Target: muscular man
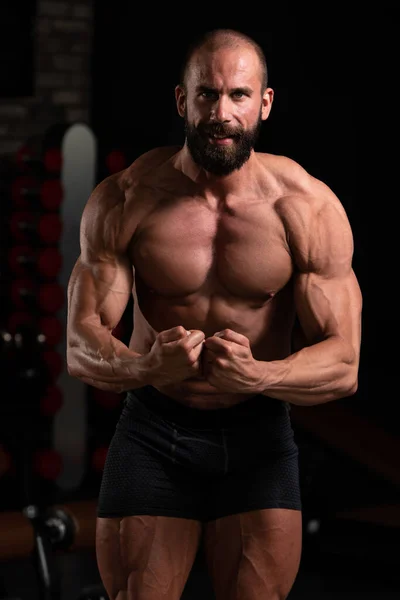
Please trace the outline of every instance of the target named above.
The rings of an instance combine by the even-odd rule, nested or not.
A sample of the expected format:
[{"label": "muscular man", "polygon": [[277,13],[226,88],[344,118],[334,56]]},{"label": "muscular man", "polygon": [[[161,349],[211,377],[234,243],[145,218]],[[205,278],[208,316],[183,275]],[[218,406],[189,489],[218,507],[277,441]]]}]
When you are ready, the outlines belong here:
[{"label": "muscular man", "polygon": [[[81,252],[69,284],[68,373],[97,388],[125,393],[124,406],[109,449],[99,496],[96,545],[100,574],[111,600],[179,600],[202,540],[217,600],[274,600],[286,598],[298,573],[302,540],[297,448],[290,422],[290,404],[310,406],[353,395],[357,388],[360,347],[361,292],[352,268],[353,236],[345,211],[335,193],[289,158],[253,151],[261,125],[270,115],[274,93],[268,85],[266,61],[259,47],[240,32],[221,30],[206,35],[189,52],[180,84],[176,88],[177,109],[185,124],[185,142],[182,148],[158,148],[139,157],[129,168],[98,183],[82,215]],[[112,335],[133,293],[134,328],[128,348]],[[295,323],[301,325],[302,345],[292,346]]]}]

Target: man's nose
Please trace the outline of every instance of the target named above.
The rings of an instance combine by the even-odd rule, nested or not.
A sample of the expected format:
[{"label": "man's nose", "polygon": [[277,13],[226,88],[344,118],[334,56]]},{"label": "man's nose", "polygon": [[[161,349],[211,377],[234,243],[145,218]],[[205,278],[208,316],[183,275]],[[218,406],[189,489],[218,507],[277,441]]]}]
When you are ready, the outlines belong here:
[{"label": "man's nose", "polygon": [[211,113],[211,118],[219,122],[228,122],[231,120],[230,103],[229,98],[225,97],[222,94],[214,104]]}]

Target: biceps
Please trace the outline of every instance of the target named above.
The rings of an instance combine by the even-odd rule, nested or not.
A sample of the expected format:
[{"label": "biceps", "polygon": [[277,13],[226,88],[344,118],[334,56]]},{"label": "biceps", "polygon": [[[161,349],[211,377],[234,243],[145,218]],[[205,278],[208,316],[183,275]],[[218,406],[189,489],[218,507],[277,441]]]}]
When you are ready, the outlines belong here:
[{"label": "biceps", "polygon": [[301,274],[297,276],[295,284],[295,299],[297,315],[306,338],[309,343],[316,343],[332,336],[338,336],[351,343],[357,351],[360,339],[361,307],[361,295],[358,283],[352,270],[346,276],[331,278],[326,278],[313,273]]},{"label": "biceps", "polygon": [[132,267],[126,262],[105,263],[101,262],[86,266],[79,258],[71,275],[68,290],[68,315],[69,325],[77,325],[92,322],[97,325],[103,325],[111,330],[119,323],[131,296],[133,281]]}]

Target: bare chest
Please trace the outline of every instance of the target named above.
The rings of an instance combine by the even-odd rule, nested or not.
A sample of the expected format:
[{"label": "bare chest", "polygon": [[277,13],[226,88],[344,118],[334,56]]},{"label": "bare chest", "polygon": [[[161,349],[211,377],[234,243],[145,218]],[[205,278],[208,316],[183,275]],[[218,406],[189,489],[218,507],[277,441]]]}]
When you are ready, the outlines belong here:
[{"label": "bare chest", "polygon": [[195,203],[191,204],[182,203],[158,209],[142,222],[133,241],[131,252],[137,278],[152,291],[163,296],[185,297],[201,292],[208,294],[225,294],[244,298],[267,299],[279,291],[290,279],[292,272],[292,263],[286,246],[283,226],[271,207],[258,203],[254,203],[236,210],[224,208],[217,211]]}]

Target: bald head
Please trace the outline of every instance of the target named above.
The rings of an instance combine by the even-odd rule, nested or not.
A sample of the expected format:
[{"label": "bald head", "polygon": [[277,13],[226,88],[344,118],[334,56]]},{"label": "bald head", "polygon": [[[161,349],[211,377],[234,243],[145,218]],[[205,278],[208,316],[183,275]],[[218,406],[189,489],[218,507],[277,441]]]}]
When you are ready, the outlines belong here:
[{"label": "bald head", "polygon": [[201,52],[212,53],[225,49],[245,49],[253,51],[257,55],[260,66],[260,71],[261,93],[267,88],[268,82],[268,74],[266,61],[264,53],[262,49],[252,38],[241,32],[230,29],[217,29],[208,32],[202,35],[191,44],[187,52],[181,71],[181,83],[186,89],[187,77],[191,67],[201,59]]}]

